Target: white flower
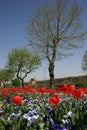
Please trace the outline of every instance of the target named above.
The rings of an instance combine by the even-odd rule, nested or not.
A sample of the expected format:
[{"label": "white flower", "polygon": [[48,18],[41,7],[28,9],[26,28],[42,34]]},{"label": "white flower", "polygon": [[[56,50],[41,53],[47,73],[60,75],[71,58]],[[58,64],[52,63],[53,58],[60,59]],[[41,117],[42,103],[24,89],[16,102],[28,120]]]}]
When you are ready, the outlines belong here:
[{"label": "white flower", "polygon": [[68,117],[72,117],[72,112],[70,110],[67,114]]},{"label": "white flower", "polygon": [[62,117],[67,118],[72,117],[72,114],[74,114],[70,111],[65,115]]},{"label": "white flower", "polygon": [[30,120],[28,120],[27,125],[27,127],[31,125],[32,121]]},{"label": "white flower", "polygon": [[10,117],[15,116],[15,113],[11,113],[10,116]]},{"label": "white flower", "polygon": [[29,118],[29,114],[25,114],[24,113],[23,118],[28,119]]},{"label": "white flower", "polygon": [[62,122],[65,124],[69,123],[68,122],[68,121],[69,120],[65,119],[66,120],[62,119]]},{"label": "white flower", "polygon": [[22,113],[17,113],[19,114],[16,114],[17,119],[21,114]]},{"label": "white flower", "polygon": [[28,121],[31,121],[32,117],[28,117]]},{"label": "white flower", "polygon": [[10,121],[10,117],[8,117],[7,121]]},{"label": "white flower", "polygon": [[27,127],[28,126],[30,126],[37,118],[38,120],[39,115],[35,115],[31,117],[28,117]]},{"label": "white flower", "polygon": [[36,115],[32,116],[33,119],[37,120],[39,116],[40,115]]}]

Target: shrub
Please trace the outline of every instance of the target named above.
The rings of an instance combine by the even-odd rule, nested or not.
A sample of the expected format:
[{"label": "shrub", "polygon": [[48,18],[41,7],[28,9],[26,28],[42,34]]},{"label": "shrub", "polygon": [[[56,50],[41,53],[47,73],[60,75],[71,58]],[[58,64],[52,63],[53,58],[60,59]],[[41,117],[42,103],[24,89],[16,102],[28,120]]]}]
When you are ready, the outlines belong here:
[{"label": "shrub", "polygon": [[12,80],[12,86],[18,86],[16,87],[20,86],[20,80],[17,78],[16,78]]}]

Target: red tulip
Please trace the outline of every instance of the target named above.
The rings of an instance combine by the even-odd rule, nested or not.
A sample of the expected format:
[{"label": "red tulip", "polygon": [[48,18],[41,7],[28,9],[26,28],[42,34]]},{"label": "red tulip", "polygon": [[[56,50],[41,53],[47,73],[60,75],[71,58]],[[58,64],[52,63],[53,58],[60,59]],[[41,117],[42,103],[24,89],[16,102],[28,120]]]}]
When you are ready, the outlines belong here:
[{"label": "red tulip", "polygon": [[65,93],[68,94],[72,94],[75,89],[75,85],[71,85],[67,87]]},{"label": "red tulip", "polygon": [[68,85],[67,84],[63,84],[59,86],[61,87],[58,89],[62,92],[66,92],[67,91]]},{"label": "red tulip", "polygon": [[8,93],[4,92],[2,93],[3,97],[7,97],[8,95]]},{"label": "red tulip", "polygon": [[50,103],[51,104],[55,104],[59,103],[60,99],[60,97],[56,95],[55,95],[49,99]]},{"label": "red tulip", "polygon": [[82,97],[82,93],[80,89],[75,89],[72,94],[73,97],[76,98],[81,98]]},{"label": "red tulip", "polygon": [[14,96],[12,100],[13,100],[13,103],[18,105],[22,104],[22,97],[18,95],[17,95],[15,96]]}]

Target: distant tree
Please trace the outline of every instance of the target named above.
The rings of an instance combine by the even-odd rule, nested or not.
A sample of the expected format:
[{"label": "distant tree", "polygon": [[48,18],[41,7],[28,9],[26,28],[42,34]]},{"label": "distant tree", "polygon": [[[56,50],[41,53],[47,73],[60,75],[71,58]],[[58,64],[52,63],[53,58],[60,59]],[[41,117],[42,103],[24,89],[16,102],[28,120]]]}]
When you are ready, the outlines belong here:
[{"label": "distant tree", "polygon": [[87,52],[86,50],[83,56],[82,63],[82,70],[86,72],[87,74]]},{"label": "distant tree", "polygon": [[6,67],[12,70],[16,75],[16,77],[20,79],[22,86],[24,85],[24,80],[27,76],[28,74],[34,71],[38,68],[40,64],[40,60],[39,55],[35,52],[33,53],[26,48],[27,47],[23,47],[19,49],[16,48],[12,49],[12,51],[8,53],[8,58]]},{"label": "distant tree", "polygon": [[28,25],[27,26],[27,37],[29,42],[29,46],[33,48],[31,49],[37,49],[42,59],[47,60],[48,64],[48,68],[50,80],[50,86],[51,88],[54,84],[54,75],[55,61],[58,60],[58,61],[64,58],[71,56],[73,54],[69,51],[80,47],[81,47],[80,40],[81,40],[86,37],[87,31],[87,30],[82,29],[82,22],[80,18],[80,14],[82,13],[82,10],[79,4],[70,0],[55,0],[54,3],[51,4],[50,0],[48,0],[45,5],[40,6],[42,7],[37,7],[37,9],[35,12],[35,13],[30,20]]},{"label": "distant tree", "polygon": [[15,76],[13,71],[5,68],[3,69],[1,69],[0,72],[0,81],[3,82],[4,88],[6,85],[6,81],[12,81],[12,80],[14,77]]}]

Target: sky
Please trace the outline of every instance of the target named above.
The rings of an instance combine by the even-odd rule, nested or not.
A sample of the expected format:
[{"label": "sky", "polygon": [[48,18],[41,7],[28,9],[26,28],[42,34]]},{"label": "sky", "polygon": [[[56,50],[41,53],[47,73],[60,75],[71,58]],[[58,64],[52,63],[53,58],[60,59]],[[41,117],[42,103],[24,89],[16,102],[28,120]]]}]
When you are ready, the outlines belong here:
[{"label": "sky", "polygon": [[[43,5],[43,3],[47,0],[0,0],[0,69],[4,68],[5,65],[7,61],[7,57],[9,52],[10,51],[14,48],[20,48],[26,45],[27,47],[26,31],[26,27],[28,24],[29,19],[30,19],[34,12],[37,7],[38,3],[39,5]],[[84,42],[84,46],[81,48],[75,51],[75,55],[69,58],[56,62],[55,67],[55,78],[59,78],[68,77],[74,76],[85,75],[85,74],[82,70],[81,66],[83,54],[84,54],[85,50],[87,50],[87,39],[86,39],[82,42]],[[49,79],[49,77],[48,68],[46,63],[44,60],[41,67],[33,73],[29,75],[27,79],[25,80],[28,80],[33,77],[36,77],[37,80],[44,80]],[[84,9],[84,14],[83,12],[82,18],[84,22],[84,26],[87,28],[87,9],[86,4],[87,6],[87,0],[76,0],[82,5]],[[50,0],[50,2],[54,1],[55,0]]]}]

